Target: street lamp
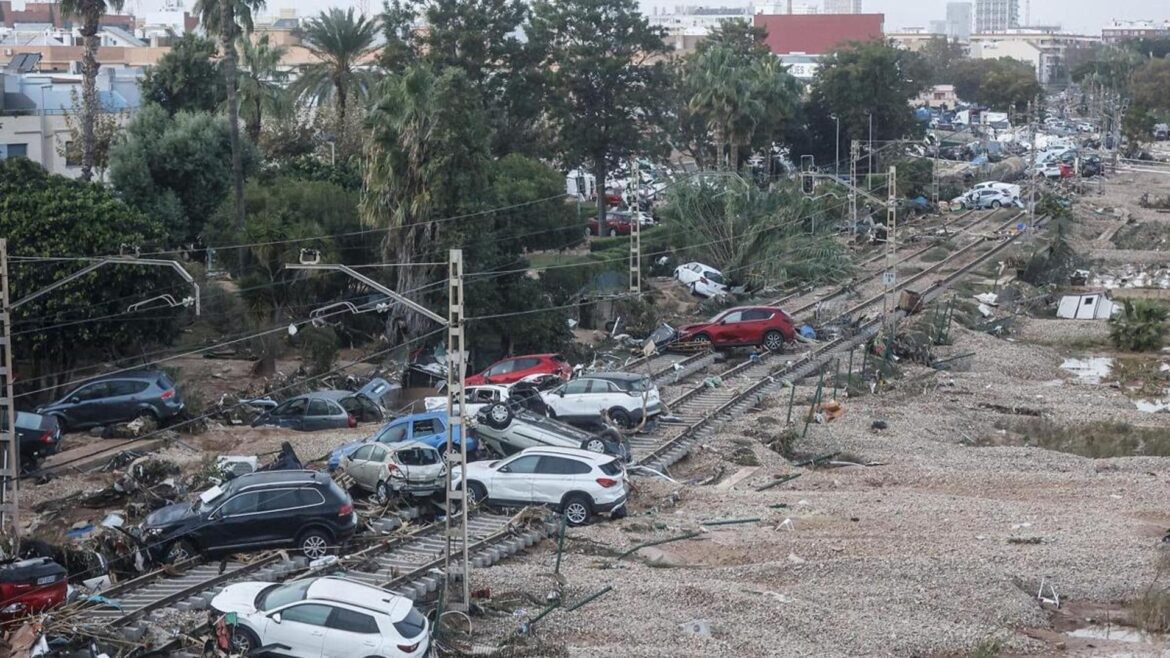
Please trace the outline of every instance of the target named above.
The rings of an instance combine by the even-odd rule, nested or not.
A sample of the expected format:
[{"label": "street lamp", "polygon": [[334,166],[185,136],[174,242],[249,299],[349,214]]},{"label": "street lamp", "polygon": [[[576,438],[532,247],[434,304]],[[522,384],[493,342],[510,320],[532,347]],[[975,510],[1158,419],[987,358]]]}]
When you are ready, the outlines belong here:
[{"label": "street lamp", "polygon": [[835,177],[839,179],[840,177],[839,167],[840,155],[840,123],[839,116],[835,114],[831,114],[831,116],[834,120],[836,124],[835,169]]}]

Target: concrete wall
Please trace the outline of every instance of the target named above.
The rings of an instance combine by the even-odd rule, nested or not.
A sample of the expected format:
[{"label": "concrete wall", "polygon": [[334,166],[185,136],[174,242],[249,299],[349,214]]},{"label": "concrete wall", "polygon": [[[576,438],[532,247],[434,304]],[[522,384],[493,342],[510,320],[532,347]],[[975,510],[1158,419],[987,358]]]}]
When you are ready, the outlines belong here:
[{"label": "concrete wall", "polygon": [[64,156],[60,155],[58,149],[63,147],[71,139],[65,115],[47,115],[0,116],[0,145],[7,147],[14,144],[26,144],[26,157],[40,164],[51,173],[74,178],[80,176],[80,165],[69,166]]}]

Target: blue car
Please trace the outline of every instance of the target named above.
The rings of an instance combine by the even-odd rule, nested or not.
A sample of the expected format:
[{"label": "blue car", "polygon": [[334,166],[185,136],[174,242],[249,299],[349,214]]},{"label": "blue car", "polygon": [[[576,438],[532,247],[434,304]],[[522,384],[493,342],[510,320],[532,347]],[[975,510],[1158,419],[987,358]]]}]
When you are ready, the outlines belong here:
[{"label": "blue car", "polygon": [[[331,473],[338,467],[342,458],[350,454],[362,445],[368,442],[394,443],[406,441],[417,441],[435,448],[442,453],[446,447],[448,416],[445,411],[434,411],[404,416],[393,420],[385,425],[374,435],[358,441],[345,444],[335,449],[329,454],[328,469]],[[473,453],[479,448],[473,432],[468,432],[467,450],[469,454]],[[455,439],[456,446],[462,442],[462,436],[457,435]]]}]

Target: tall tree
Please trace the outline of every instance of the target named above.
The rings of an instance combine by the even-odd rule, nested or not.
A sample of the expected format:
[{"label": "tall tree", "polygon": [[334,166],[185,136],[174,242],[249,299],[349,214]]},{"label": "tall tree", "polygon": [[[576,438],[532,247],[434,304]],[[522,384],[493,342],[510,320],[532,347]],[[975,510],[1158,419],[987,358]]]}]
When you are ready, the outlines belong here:
[{"label": "tall tree", "polygon": [[321,13],[308,21],[301,33],[302,44],[319,60],[303,68],[297,82],[298,92],[321,102],[332,99],[336,105],[339,127],[344,125],[349,97],[353,95],[363,99],[367,97],[374,78],[372,72],[361,67],[361,60],[372,51],[378,28],[375,20],[362,16],[356,16],[352,7],[344,11],[335,7]]},{"label": "tall tree", "polygon": [[60,7],[62,15],[72,15],[81,19],[80,33],[84,41],[82,65],[82,116],[81,120],[82,146],[81,179],[88,182],[92,177],[95,153],[95,125],[100,103],[96,88],[96,78],[100,64],[97,60],[97,52],[100,41],[98,34],[101,19],[109,10],[120,11],[124,5],[124,0],[61,0]]},{"label": "tall tree", "polygon": [[908,101],[927,86],[928,73],[921,57],[917,54],[874,41],[848,44],[822,58],[810,92],[810,108],[808,112],[816,142],[830,149],[835,142],[835,123],[830,117],[839,116],[843,144],[852,139],[867,142],[871,118],[875,140],[901,139],[920,129]]},{"label": "tall tree", "polygon": [[240,74],[239,89],[241,100],[241,111],[249,138],[254,144],[258,144],[262,122],[262,118],[265,113],[276,113],[284,109],[284,88],[282,83],[287,79],[287,75],[279,66],[280,61],[287,51],[286,47],[270,45],[268,35],[264,34],[255,43],[247,39],[242,40],[243,69]]},{"label": "tall tree", "polygon": [[225,102],[226,95],[223,75],[215,61],[218,55],[218,49],[215,42],[192,33],[187,33],[173,45],[157,64],[147,70],[140,84],[142,96],[147,101],[159,105],[173,115],[181,111],[200,112],[215,112]]},{"label": "tall tree", "polygon": [[[235,42],[242,36],[250,35],[254,27],[253,14],[266,6],[265,0],[197,0],[194,9],[207,33],[219,35],[224,57],[223,64],[232,154],[232,163],[235,205],[237,210],[237,224],[242,230],[246,222],[244,202],[244,167],[242,147],[239,136],[239,109],[237,69],[238,55]],[[238,250],[241,271],[246,266],[248,255],[247,250]]]},{"label": "tall tree", "polygon": [[953,78],[957,95],[965,101],[981,104],[998,111],[1006,111],[1010,109],[1022,110],[1042,92],[1033,67],[1029,64],[1005,57],[995,59],[966,60],[956,64],[953,70]]},{"label": "tall tree", "polygon": [[[385,261],[408,264],[443,256],[441,249],[452,227],[434,220],[463,214],[481,194],[486,182],[485,168],[489,158],[487,120],[479,100],[461,70],[449,68],[439,71],[427,63],[419,63],[398,74],[388,76],[381,84],[371,118],[372,131],[365,173],[365,189],[361,209],[365,225],[389,229],[382,244]],[[394,268],[395,291],[419,300],[424,282],[432,281],[432,271],[424,266]],[[403,332],[418,335],[426,325],[425,318],[396,305],[388,321],[391,334]]]},{"label": "tall tree", "polygon": [[588,163],[596,178],[599,222],[604,229],[607,170],[634,153],[645,153],[655,145],[656,130],[667,123],[670,80],[664,59],[668,51],[662,30],[651,27],[633,0],[537,0],[527,37],[544,57],[540,64],[547,82],[547,111],[557,130],[560,150],[566,163]]},{"label": "tall tree", "polygon": [[963,45],[956,41],[950,41],[946,36],[937,36],[926,43],[920,51],[928,72],[928,81],[930,85],[953,84],[954,68],[967,57]]}]

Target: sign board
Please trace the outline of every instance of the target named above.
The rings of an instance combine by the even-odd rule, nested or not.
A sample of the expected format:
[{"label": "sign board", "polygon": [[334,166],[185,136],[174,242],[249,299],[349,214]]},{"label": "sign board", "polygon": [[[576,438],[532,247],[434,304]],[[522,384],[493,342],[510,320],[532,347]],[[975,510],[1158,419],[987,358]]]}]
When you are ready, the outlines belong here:
[{"label": "sign board", "polygon": [[884,285],[894,285],[896,282],[896,273],[891,271],[883,272],[882,280]]}]

